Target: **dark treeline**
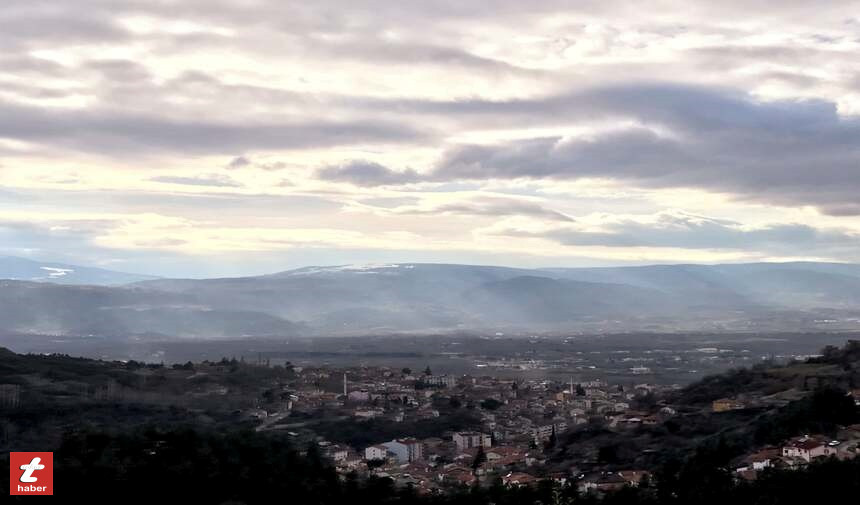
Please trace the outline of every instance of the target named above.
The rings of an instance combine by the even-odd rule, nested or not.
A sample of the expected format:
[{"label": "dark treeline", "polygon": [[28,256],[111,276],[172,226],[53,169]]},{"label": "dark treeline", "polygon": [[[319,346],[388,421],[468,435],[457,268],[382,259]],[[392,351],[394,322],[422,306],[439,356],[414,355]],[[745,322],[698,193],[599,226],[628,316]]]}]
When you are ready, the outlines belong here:
[{"label": "dark treeline", "polygon": [[722,465],[725,455],[720,447],[702,448],[685,461],[671,460],[656,472],[652,481],[639,488],[629,488],[602,496],[577,494],[574,485],[560,486],[546,481],[535,487],[507,488],[496,482],[484,487],[454,488],[442,495],[420,496],[409,488],[395,488],[390,480],[375,478],[364,480],[348,477],[342,481],[312,446],[300,453],[283,436],[257,433],[249,430],[222,432],[190,427],[146,428],[123,432],[77,431],[67,433],[55,455],[55,495],[64,501],[73,499],[92,504],[107,503],[144,504],[165,503],[226,504],[405,504],[447,505],[470,504],[482,505],[557,504],[656,504],[701,505],[734,503],[783,504],[819,502],[857,495],[860,490],[860,460],[844,461],[829,460],[795,471],[765,471],[756,482],[738,484]]}]

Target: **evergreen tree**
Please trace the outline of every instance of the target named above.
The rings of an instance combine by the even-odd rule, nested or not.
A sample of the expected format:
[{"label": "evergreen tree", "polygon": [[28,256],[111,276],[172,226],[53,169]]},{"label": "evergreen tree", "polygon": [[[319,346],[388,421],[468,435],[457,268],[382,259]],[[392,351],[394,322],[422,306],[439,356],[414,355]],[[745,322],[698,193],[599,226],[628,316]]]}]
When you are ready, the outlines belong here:
[{"label": "evergreen tree", "polygon": [[487,459],[483,446],[479,446],[478,450],[475,457],[472,462],[471,466],[473,473],[477,473],[477,471],[483,463],[485,463]]}]

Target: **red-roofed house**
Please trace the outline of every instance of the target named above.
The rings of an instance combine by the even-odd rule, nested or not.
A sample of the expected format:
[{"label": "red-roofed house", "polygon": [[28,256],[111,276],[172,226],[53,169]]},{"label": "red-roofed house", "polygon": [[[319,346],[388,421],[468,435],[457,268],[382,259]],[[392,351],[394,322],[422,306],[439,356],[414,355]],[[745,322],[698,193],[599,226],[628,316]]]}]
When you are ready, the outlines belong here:
[{"label": "red-roofed house", "polygon": [[520,472],[510,473],[502,478],[503,484],[510,486],[525,486],[533,484],[538,482],[538,478],[529,474]]},{"label": "red-roofed house", "polygon": [[785,457],[802,459],[808,462],[815,458],[835,454],[836,450],[828,445],[825,441],[817,437],[804,436],[793,440],[786,444],[782,449],[782,455]]}]

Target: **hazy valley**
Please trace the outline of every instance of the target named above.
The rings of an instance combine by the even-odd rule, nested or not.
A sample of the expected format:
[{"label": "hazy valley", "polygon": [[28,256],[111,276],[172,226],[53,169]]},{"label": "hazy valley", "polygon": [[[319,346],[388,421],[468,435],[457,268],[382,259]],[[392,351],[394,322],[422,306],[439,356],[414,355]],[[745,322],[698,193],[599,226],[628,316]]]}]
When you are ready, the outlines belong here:
[{"label": "hazy valley", "polygon": [[66,336],[192,338],[267,337],[471,331],[482,332],[565,332],[606,333],[632,331],[839,331],[860,329],[860,265],[817,263],[768,263],[725,265],[668,265],[612,268],[542,269],[533,270],[484,266],[429,264],[405,264],[303,268],[265,276],[210,279],[136,279],[133,274],[123,274],[66,266],[67,274],[53,277],[40,266],[22,273],[10,258],[0,263],[0,295],[0,330]]}]

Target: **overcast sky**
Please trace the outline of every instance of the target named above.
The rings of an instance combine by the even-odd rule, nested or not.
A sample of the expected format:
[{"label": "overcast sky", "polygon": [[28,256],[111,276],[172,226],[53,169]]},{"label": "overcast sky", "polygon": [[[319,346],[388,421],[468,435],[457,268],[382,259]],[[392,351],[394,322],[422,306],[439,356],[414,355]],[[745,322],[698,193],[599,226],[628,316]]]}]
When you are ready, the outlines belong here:
[{"label": "overcast sky", "polygon": [[569,266],[807,260],[860,261],[860,2],[739,0],[646,2],[523,0],[470,1],[98,0],[3,0],[0,13],[0,254],[171,276],[261,274],[305,265],[417,261],[537,266]]}]

